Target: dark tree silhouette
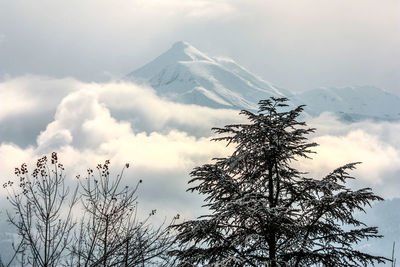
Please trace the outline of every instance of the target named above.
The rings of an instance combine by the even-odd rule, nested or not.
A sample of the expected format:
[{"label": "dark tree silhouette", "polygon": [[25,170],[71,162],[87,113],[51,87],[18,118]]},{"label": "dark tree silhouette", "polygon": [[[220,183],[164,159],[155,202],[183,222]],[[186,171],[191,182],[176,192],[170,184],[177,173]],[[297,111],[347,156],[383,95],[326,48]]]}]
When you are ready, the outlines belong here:
[{"label": "dark tree silhouette", "polygon": [[[14,248],[15,254],[7,266],[18,262],[25,266],[39,266],[44,267],[63,266],[84,267],[97,266],[173,266],[173,258],[167,256],[167,251],[173,247],[173,239],[168,227],[175,222],[178,217],[174,217],[168,225],[164,224],[153,226],[149,220],[156,214],[155,210],[151,211],[148,217],[140,219],[137,212],[137,199],[136,192],[141,180],[133,187],[121,186],[123,173],[128,164],[114,180],[110,176],[108,159],[103,165],[99,164],[96,172],[89,168],[87,178],[79,178],[76,190],[70,193],[65,184],[64,166],[58,162],[57,155],[54,151],[50,160],[45,156],[39,159],[32,174],[29,174],[27,164],[22,164],[20,168],[15,169],[16,181],[9,181],[2,186],[8,190],[8,199],[13,209],[13,213],[8,213],[9,220],[16,230],[21,242]],[[73,219],[73,215],[80,220]]]},{"label": "dark tree silhouette", "polygon": [[68,198],[69,190],[65,185],[64,166],[58,162],[57,153],[52,153],[50,163],[46,156],[39,159],[32,174],[28,174],[28,169],[26,164],[22,164],[20,168],[15,168],[16,181],[9,181],[2,186],[8,189],[8,199],[13,209],[12,213],[8,212],[8,217],[11,224],[15,227],[20,238],[21,242],[15,252],[21,255],[20,261],[24,265],[49,267],[47,266],[59,266],[62,262],[62,258],[71,239],[70,234],[75,224],[72,219],[72,209],[76,203],[77,199],[76,190],[72,193],[68,204]]},{"label": "dark tree silhouette", "polygon": [[67,264],[71,266],[148,266],[152,265],[161,266],[169,264],[166,253],[172,246],[172,237],[164,225],[154,227],[147,221],[156,213],[154,209],[146,219],[139,220],[137,216],[137,201],[136,192],[141,180],[133,187],[121,186],[124,169],[129,167],[129,163],[114,180],[110,177],[109,168],[110,163],[108,159],[103,165],[99,164],[96,171],[89,169],[87,178],[81,179],[81,192],[84,214],[75,237],[75,241],[71,247],[71,259]]},{"label": "dark tree silhouette", "polygon": [[189,190],[205,195],[206,206],[210,213],[193,220],[174,225],[173,229],[178,232],[176,239],[178,249],[170,251],[171,255],[176,256],[182,266],[204,265],[211,266],[309,266],[322,264],[326,266],[363,266],[367,264],[382,263],[387,258],[371,255],[354,249],[353,245],[364,239],[380,237],[376,227],[369,227],[354,217],[353,213],[357,210],[361,211],[373,201],[383,200],[368,188],[354,191],[345,186],[346,181],[353,178],[347,172],[354,169],[357,163],[350,163],[335,170],[320,180],[305,177],[307,173],[303,173],[292,167],[291,163],[300,158],[307,158],[316,144],[308,142],[307,136],[315,130],[307,127],[305,123],[297,120],[303,109],[303,105],[288,111],[287,98],[272,98],[260,102],[258,114],[247,111],[240,112],[249,119],[249,124],[238,124],[212,129],[223,136],[212,140],[224,141],[236,148],[230,157],[214,159],[214,163],[195,168],[191,173],[192,178],[189,183],[194,184]]}]

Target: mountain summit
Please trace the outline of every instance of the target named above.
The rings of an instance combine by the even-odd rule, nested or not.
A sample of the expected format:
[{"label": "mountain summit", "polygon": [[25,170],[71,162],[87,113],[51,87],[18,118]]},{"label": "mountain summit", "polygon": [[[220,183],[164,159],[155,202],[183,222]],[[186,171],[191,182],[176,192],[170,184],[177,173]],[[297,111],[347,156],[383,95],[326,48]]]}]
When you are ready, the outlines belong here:
[{"label": "mountain summit", "polygon": [[172,45],[172,47],[149,63],[127,75],[125,79],[141,84],[145,84],[154,88],[159,96],[175,102],[218,108],[226,108],[256,110],[259,100],[274,97],[286,97],[290,99],[292,105],[306,104],[305,112],[312,116],[316,116],[327,111],[337,114],[342,120],[351,121],[357,121],[365,119],[382,120],[400,120],[400,97],[371,86],[363,86],[339,88],[321,88],[307,91],[303,93],[295,94],[287,90],[277,87],[253,74],[232,59],[219,57],[211,57],[186,42],[181,41]]},{"label": "mountain summit", "polygon": [[173,101],[188,104],[193,104],[217,108],[257,109],[258,100],[273,97],[282,97],[287,96],[288,92],[282,90],[263,80],[237,64],[232,59],[215,57],[211,57],[200,51],[186,42],[181,42],[174,43],[171,48],[151,62],[127,75],[127,79],[142,84],[146,84],[155,89],[158,95]]}]

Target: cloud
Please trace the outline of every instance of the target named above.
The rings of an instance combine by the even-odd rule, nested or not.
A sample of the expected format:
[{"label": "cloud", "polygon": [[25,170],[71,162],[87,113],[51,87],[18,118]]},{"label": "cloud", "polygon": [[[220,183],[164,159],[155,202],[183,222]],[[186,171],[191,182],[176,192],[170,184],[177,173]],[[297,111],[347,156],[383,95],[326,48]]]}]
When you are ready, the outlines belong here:
[{"label": "cloud", "polygon": [[[184,105],[168,102],[157,97],[152,90],[127,83],[110,83],[104,84],[73,81],[62,99],[50,109],[46,104],[49,100],[57,102],[57,97],[37,98],[35,114],[50,113],[53,118],[40,131],[35,142],[23,147],[17,143],[1,141],[0,146],[0,182],[2,183],[13,177],[14,168],[24,162],[33,167],[36,159],[53,151],[57,151],[67,169],[69,183],[73,185],[74,177],[78,174],[84,175],[87,168],[92,168],[108,159],[112,161],[114,174],[118,173],[126,162],[130,162],[132,167],[127,174],[126,183],[132,185],[138,181],[137,174],[144,180],[140,199],[144,199],[143,210],[161,206],[165,214],[170,214],[174,203],[182,214],[193,214],[183,207],[185,203],[199,200],[195,197],[189,198],[185,191],[191,169],[208,161],[212,158],[225,155],[229,149],[223,144],[210,143],[210,128],[217,122],[225,123],[238,121],[237,111],[227,110],[218,110],[190,105]],[[16,91],[21,91],[26,98],[30,98],[32,87],[24,87],[23,83],[13,82],[18,85],[13,87]],[[27,109],[16,115],[15,120],[25,117],[31,110]],[[58,88],[57,82],[66,83],[63,79],[54,79],[49,83]],[[190,132],[204,132],[203,136],[193,136]],[[37,85],[44,90],[42,86],[44,82]],[[12,135],[7,138],[12,141]],[[179,205],[181,199],[186,199]],[[33,80],[40,78],[34,76]]]},{"label": "cloud", "polygon": [[400,171],[400,154],[397,149],[393,145],[382,141],[378,136],[367,133],[363,128],[340,136],[324,135],[312,139],[320,145],[314,149],[316,153],[313,160],[302,162],[303,168],[315,174],[319,177],[326,175],[329,171],[334,169],[347,163],[356,162],[362,162],[357,171],[355,171],[356,175],[368,183],[373,184],[382,184],[385,180],[385,173],[389,172]]},{"label": "cloud", "polygon": [[55,116],[55,120],[48,125],[45,131],[40,134],[37,140],[38,149],[53,150],[66,145],[71,145],[75,147],[96,147],[108,140],[115,138],[119,138],[131,133],[129,123],[119,123],[113,118],[105,107],[98,103],[94,92],[82,90],[70,94],[64,98],[58,107]]},{"label": "cloud", "polygon": [[9,102],[3,103],[2,104],[0,108],[0,121],[6,117],[14,115],[25,112],[28,110],[32,110],[36,105],[35,101],[28,99],[19,92],[11,91],[0,90],[0,98],[9,100]]},{"label": "cloud", "polygon": [[[217,152],[222,146],[216,146],[210,142],[208,137],[197,138],[177,129],[162,133],[154,131],[148,133],[141,131],[135,133],[129,122],[118,120],[112,117],[106,103],[99,102],[98,95],[93,91],[81,90],[72,93],[65,97],[58,106],[55,118],[39,136],[37,142],[37,152],[42,153],[48,153],[52,151],[61,149],[65,146],[70,146],[80,151],[91,150],[96,154],[108,155],[112,157],[118,155],[119,158],[136,156],[132,158],[137,165],[147,168],[164,169],[185,167],[193,163],[192,158],[202,158],[209,155],[211,151]],[[189,106],[185,108],[180,105],[175,106],[186,111],[192,110],[191,116],[177,115],[181,113],[168,109],[176,105],[170,102],[170,106],[164,107],[172,113],[163,113],[167,121],[177,119],[182,123],[190,124],[197,120],[205,122],[207,118],[197,118],[196,106]],[[154,113],[156,109],[150,105],[150,109],[146,109],[142,112]],[[149,116],[149,119],[159,123],[158,118]],[[131,117],[142,116],[133,111]],[[114,83],[113,93],[118,93]],[[161,105],[158,112],[163,112]],[[160,125],[167,125],[166,121]],[[136,109],[144,108],[135,106]],[[215,113],[219,112],[209,109]],[[223,115],[225,110],[221,110]],[[154,160],[158,164],[153,164]],[[202,110],[200,107],[200,116]],[[122,86],[130,86],[125,84]]]},{"label": "cloud", "polygon": [[13,142],[21,146],[25,147],[35,142],[36,138],[40,132],[53,119],[54,113],[62,98],[74,90],[79,90],[79,82],[73,79],[68,78],[60,79],[55,79],[43,76],[26,75],[16,78],[6,77],[0,84],[0,97],[2,101],[0,108],[0,142]]},{"label": "cloud", "polygon": [[317,128],[316,133],[310,136],[310,140],[320,145],[312,149],[317,153],[312,155],[312,160],[307,159],[298,161],[295,164],[300,170],[309,172],[312,177],[319,178],[323,177],[338,167],[351,162],[362,162],[351,174],[357,179],[350,183],[357,187],[371,187],[378,193],[387,198],[399,197],[400,193],[397,189],[400,185],[400,139],[397,133],[400,129],[400,122],[387,122],[365,121],[354,123],[345,123],[337,119],[333,114],[327,113],[323,113],[319,117],[313,118],[309,118],[308,123],[311,127]]},{"label": "cloud", "polygon": [[168,131],[174,128],[183,129],[193,135],[198,136],[210,135],[211,128],[217,125],[224,125],[227,123],[240,121],[241,119],[236,110],[222,109],[217,110],[205,107],[175,103],[161,99],[155,95],[153,89],[121,82],[119,83],[111,83],[101,84],[96,90],[99,96],[99,101],[105,104],[110,110],[112,114],[118,118],[130,121],[134,128],[143,129],[147,131]]},{"label": "cloud", "polygon": [[[41,155],[56,151],[67,169],[68,180],[72,185],[77,174],[85,175],[86,169],[110,159],[112,164],[112,173],[117,174],[127,161],[133,166],[126,172],[124,183],[133,184],[142,178],[144,182],[139,191],[139,199],[144,212],[158,207],[163,217],[178,212],[187,216],[199,215],[201,203],[199,195],[185,193],[190,171],[196,166],[209,162],[214,157],[219,157],[230,154],[233,148],[222,143],[210,142],[212,134],[209,129],[214,126],[220,126],[244,120],[233,110],[214,109],[190,105],[173,103],[157,97],[152,89],[122,82],[96,83],[87,83],[71,79],[57,79],[32,76],[10,79],[0,85],[5,96],[13,96],[9,92],[18,92],[22,103],[32,98],[35,108],[21,109],[18,114],[10,112],[0,123],[0,127],[7,127],[8,117],[13,117],[15,121],[23,120],[31,113],[30,121],[36,122],[42,114],[47,114],[48,120],[35,136],[34,141],[25,146],[18,143],[19,139],[12,139],[18,130],[0,141],[0,182],[4,182],[13,177],[13,169],[24,161],[31,167]],[[300,160],[296,165],[300,170],[309,172],[314,177],[320,178],[339,166],[349,162],[359,161],[363,162],[353,174],[358,178],[355,186],[371,186],[379,193],[389,198],[400,196],[396,189],[400,186],[399,176],[400,172],[400,138],[397,133],[400,129],[400,122],[378,122],[366,121],[350,124],[339,121],[331,114],[325,113],[316,118],[307,118],[308,123],[317,129],[316,133],[310,136],[310,140],[319,143],[312,160]],[[29,124],[21,128],[29,132]],[[53,92],[54,88],[62,88],[57,93]],[[9,97],[5,102],[13,101],[13,97]]]},{"label": "cloud", "polygon": [[0,98],[8,101],[2,101],[2,105],[0,107],[0,122],[6,118],[29,113],[39,113],[45,110],[53,110],[58,104],[62,97],[66,95],[73,86],[74,80],[72,79],[64,79],[56,80],[46,77],[27,75],[16,79],[7,78],[0,83]]},{"label": "cloud", "polygon": [[[150,132],[155,131],[162,131],[166,132],[178,127],[198,137],[210,134],[211,127],[239,120],[238,112],[231,110],[215,110],[205,107],[184,105],[170,102],[157,97],[152,89],[135,85],[130,83],[117,82],[101,83],[85,83],[72,78],[58,79],[41,76],[27,76],[9,78],[0,83],[0,96],[4,99],[0,114],[0,130],[1,142],[13,142],[24,147],[35,144],[36,138],[53,120],[56,115],[56,121],[48,127],[57,128],[62,127],[70,129],[73,125],[77,125],[88,116],[94,117],[99,111],[104,111],[102,116],[110,116],[130,123],[134,130]],[[106,118],[105,117],[84,126],[89,128]],[[64,141],[70,140],[65,131],[56,138],[68,138]],[[108,131],[112,130],[111,126]],[[43,134],[41,138],[45,138]]]},{"label": "cloud", "polygon": [[[32,158],[35,159],[35,154],[33,148],[23,149],[14,144],[8,144],[2,143],[0,146],[0,160],[1,164],[0,171],[0,185],[12,178],[14,173],[14,168],[20,166],[23,162],[32,163]],[[0,192],[3,193],[5,192]]]},{"label": "cloud", "polygon": [[[184,2],[177,0],[168,1],[152,0],[147,1],[141,1],[137,6],[143,11],[147,13],[153,14],[155,13],[160,16],[179,16],[192,17],[198,19],[202,18],[208,20],[215,17],[220,18],[226,15],[231,16],[238,13],[237,12],[236,8],[227,1],[221,0],[214,1],[208,0],[189,0]],[[169,12],[164,12],[167,10]]]}]

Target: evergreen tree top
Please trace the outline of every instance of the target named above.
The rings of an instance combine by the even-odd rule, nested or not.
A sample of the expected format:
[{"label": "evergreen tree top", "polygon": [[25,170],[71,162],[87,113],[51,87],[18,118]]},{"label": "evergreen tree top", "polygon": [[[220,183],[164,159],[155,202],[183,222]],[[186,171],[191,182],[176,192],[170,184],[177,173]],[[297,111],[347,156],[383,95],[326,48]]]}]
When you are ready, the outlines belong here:
[{"label": "evergreen tree top", "polygon": [[355,168],[358,163],[350,163],[336,169],[322,179],[305,178],[303,173],[291,166],[291,162],[300,158],[307,158],[317,144],[309,141],[306,136],[316,130],[308,127],[305,122],[297,121],[303,109],[302,105],[291,110],[285,98],[272,98],[260,101],[258,113],[244,111],[240,112],[248,118],[248,123],[228,125],[222,128],[213,128],[216,133],[222,135],[212,140],[223,141],[235,146],[234,152],[228,157],[214,159],[214,163],[196,167],[190,174],[192,178],[189,182],[193,186],[187,190],[205,195],[205,206],[209,208],[209,213],[198,218],[173,226],[179,232],[176,239],[181,249],[170,252],[185,266],[195,266],[199,265],[216,266],[309,266],[320,264],[327,266],[362,266],[388,260],[383,257],[366,254],[352,247],[363,239],[380,237],[376,227],[367,226],[352,215],[357,210],[364,211],[364,207],[382,198],[374,194],[369,187],[354,191],[346,186],[346,181],[353,178],[348,172]]}]

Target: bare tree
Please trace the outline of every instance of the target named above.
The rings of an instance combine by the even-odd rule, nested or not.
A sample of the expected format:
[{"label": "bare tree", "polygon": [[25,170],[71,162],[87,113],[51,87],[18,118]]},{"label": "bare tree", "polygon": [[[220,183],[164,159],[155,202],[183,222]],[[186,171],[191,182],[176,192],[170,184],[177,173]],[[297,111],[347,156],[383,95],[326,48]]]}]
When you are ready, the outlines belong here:
[{"label": "bare tree", "polygon": [[58,162],[57,154],[53,152],[50,160],[45,156],[37,160],[36,167],[31,175],[29,172],[26,163],[22,164],[20,168],[15,168],[16,181],[9,181],[2,186],[8,190],[8,199],[14,212],[7,212],[9,222],[15,227],[18,234],[21,239],[21,243],[16,252],[21,255],[20,260],[22,265],[40,266],[45,267],[62,265],[62,259],[67,251],[66,249],[71,239],[70,234],[75,224],[72,219],[72,209],[77,201],[77,188],[69,197],[69,189],[65,184],[64,166]]},{"label": "bare tree", "polygon": [[[173,239],[168,226],[175,223],[178,216],[174,217],[169,224],[165,222],[156,227],[151,224],[151,218],[156,214],[156,210],[152,210],[147,217],[140,219],[138,215],[136,192],[141,180],[132,187],[120,185],[124,171],[130,164],[125,165],[120,174],[113,180],[110,176],[108,159],[103,165],[98,164],[96,174],[92,169],[88,169],[88,176],[84,179],[79,178],[77,188],[71,193],[65,183],[64,166],[58,162],[57,153],[52,153],[50,163],[46,156],[39,159],[31,175],[25,163],[15,170],[16,180],[7,182],[2,186],[8,190],[8,199],[11,204],[13,212],[7,212],[9,221],[15,228],[21,240],[20,244],[14,248],[15,253],[12,262],[19,262],[24,266],[38,266],[42,267],[59,266],[142,266],[146,265],[167,266],[173,265],[172,260],[166,253],[173,245]],[[73,208],[75,213],[81,213],[79,222],[74,221],[72,217]]]},{"label": "bare tree", "polygon": [[[75,236],[75,240],[71,248],[71,255],[68,265],[75,266],[141,266],[154,264],[158,266],[169,264],[165,252],[170,249],[173,243],[166,226],[152,227],[148,220],[157,212],[153,210],[142,222],[137,215],[137,199],[136,192],[142,180],[138,181],[134,187],[121,186],[121,181],[125,169],[129,167],[127,163],[120,174],[114,179],[110,178],[109,163],[108,159],[103,165],[99,164],[95,173],[92,169],[88,169],[88,176],[84,179],[78,177],[81,182],[81,194],[84,213]],[[177,217],[172,220],[173,223]]]}]

